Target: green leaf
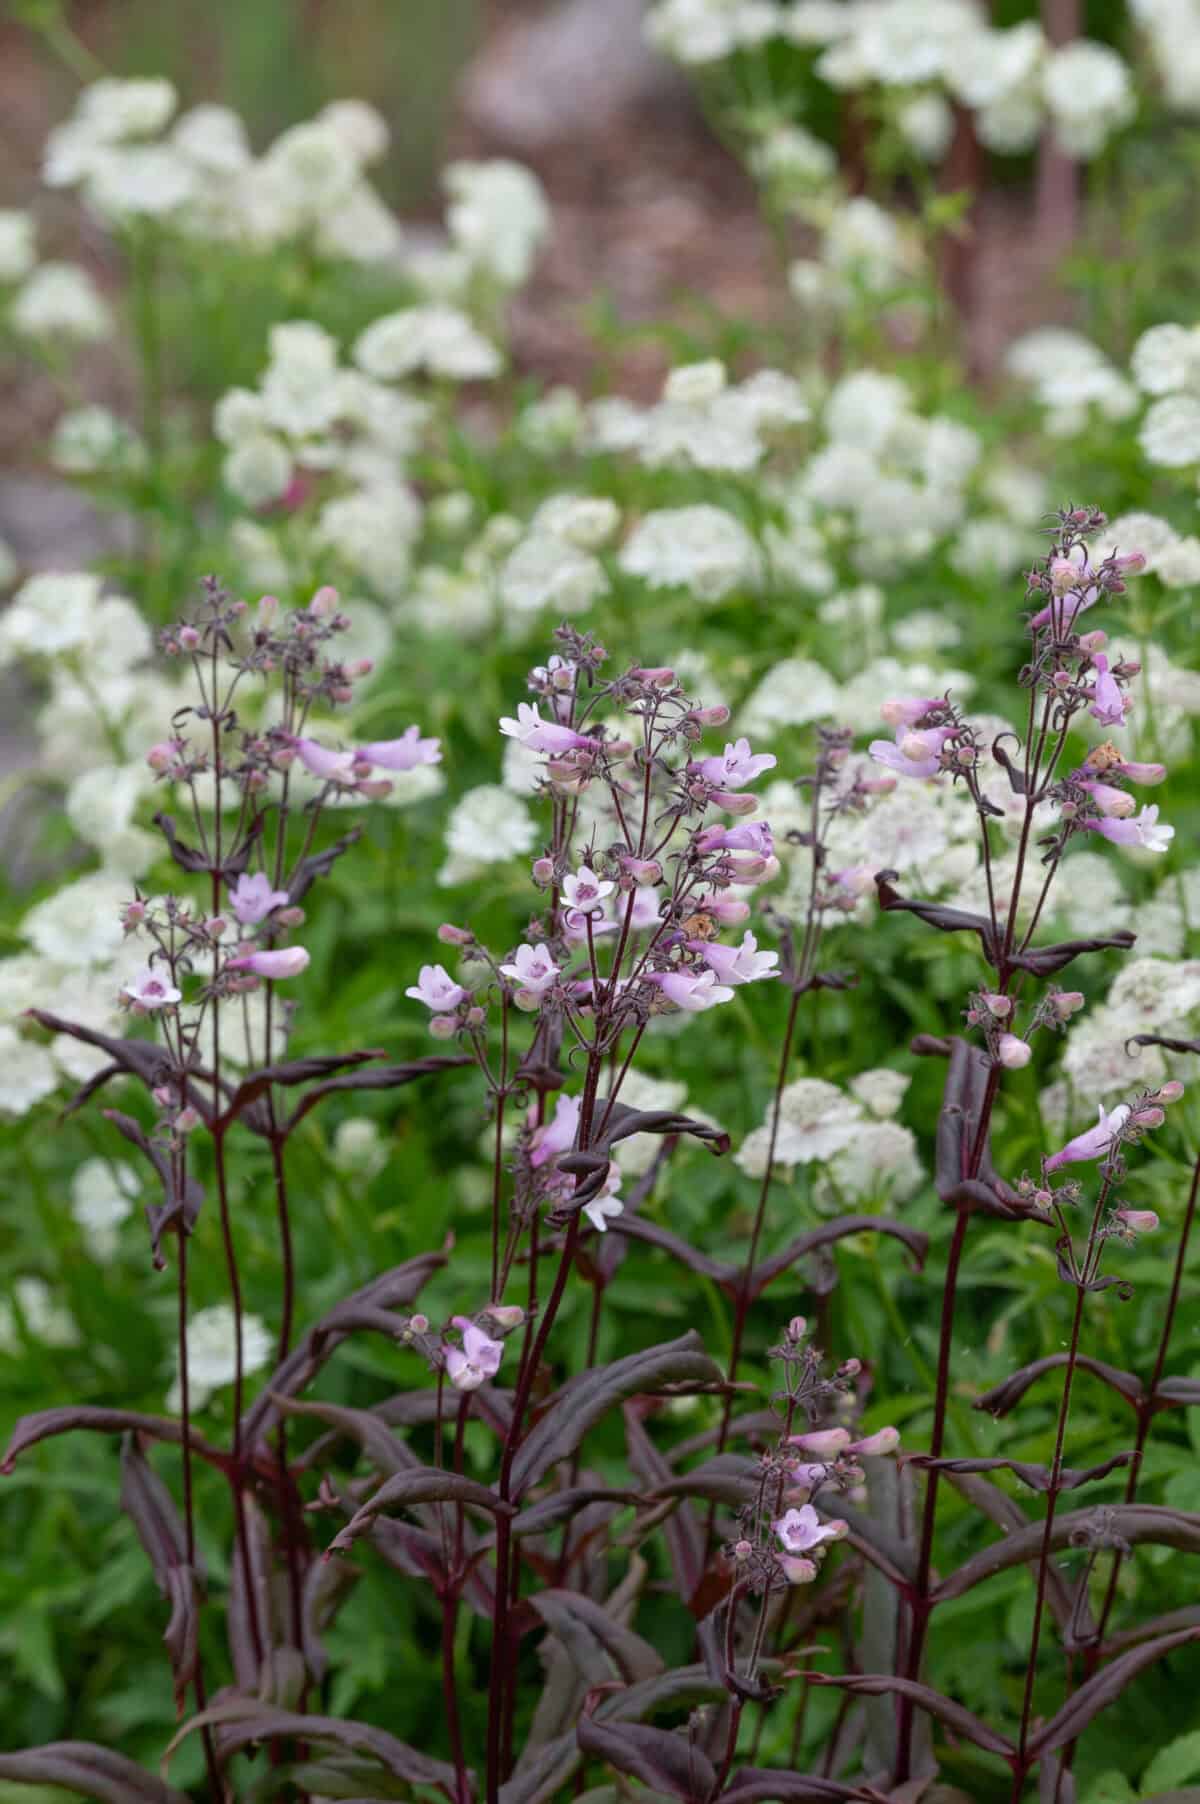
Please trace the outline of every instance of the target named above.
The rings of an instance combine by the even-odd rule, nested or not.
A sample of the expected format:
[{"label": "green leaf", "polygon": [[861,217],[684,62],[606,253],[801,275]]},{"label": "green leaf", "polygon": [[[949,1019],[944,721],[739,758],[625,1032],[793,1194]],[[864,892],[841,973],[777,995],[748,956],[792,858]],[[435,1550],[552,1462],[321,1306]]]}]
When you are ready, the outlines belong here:
[{"label": "green leaf", "polygon": [[1137,1796],[1125,1776],[1115,1769],[1100,1775],[1081,1800],[1081,1804],[1138,1804]]},{"label": "green leaf", "polygon": [[1200,1729],[1180,1736],[1158,1751],[1142,1776],[1143,1793],[1172,1788],[1200,1773]]}]

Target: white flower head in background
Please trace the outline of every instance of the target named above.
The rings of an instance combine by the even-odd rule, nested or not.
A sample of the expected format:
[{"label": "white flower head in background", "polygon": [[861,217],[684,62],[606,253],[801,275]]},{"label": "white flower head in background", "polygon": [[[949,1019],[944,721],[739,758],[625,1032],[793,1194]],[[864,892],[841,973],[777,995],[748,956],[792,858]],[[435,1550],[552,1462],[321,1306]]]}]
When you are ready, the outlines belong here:
[{"label": "white flower head in background", "polygon": [[[200,1310],[190,1319],[187,1332],[187,1362],[190,1408],[203,1409],[215,1391],[233,1383],[235,1374],[236,1329],[234,1312],[230,1305],[223,1303]],[[256,1315],[244,1314],[242,1318],[243,1372],[249,1375],[266,1367],[273,1355],[273,1341],[265,1325]],[[174,1414],[182,1408],[182,1391],[176,1350],[176,1375],[167,1394],[166,1407]]]}]

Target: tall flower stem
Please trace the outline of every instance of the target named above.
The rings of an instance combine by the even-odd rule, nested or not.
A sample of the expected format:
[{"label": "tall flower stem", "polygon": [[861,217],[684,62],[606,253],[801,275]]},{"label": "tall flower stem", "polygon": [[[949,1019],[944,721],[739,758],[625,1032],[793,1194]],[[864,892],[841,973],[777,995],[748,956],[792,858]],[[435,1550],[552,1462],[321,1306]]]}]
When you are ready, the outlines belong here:
[{"label": "tall flower stem", "polygon": [[[186,1559],[189,1571],[189,1582],[196,1583],[198,1575],[193,1488],[193,1464],[191,1434],[190,1381],[188,1369],[188,1329],[187,1306],[188,1288],[187,1233],[185,1225],[181,1220],[177,1234],[178,1256],[177,1279],[178,1316],[177,1321],[180,1400],[182,1468]],[[209,1785],[214,1801],[224,1800],[226,1789],[217,1764],[211,1725],[206,1724],[201,1732]],[[193,1682],[198,1714],[207,1709],[207,1692],[203,1673],[202,1656],[197,1649],[195,1674]]]}]

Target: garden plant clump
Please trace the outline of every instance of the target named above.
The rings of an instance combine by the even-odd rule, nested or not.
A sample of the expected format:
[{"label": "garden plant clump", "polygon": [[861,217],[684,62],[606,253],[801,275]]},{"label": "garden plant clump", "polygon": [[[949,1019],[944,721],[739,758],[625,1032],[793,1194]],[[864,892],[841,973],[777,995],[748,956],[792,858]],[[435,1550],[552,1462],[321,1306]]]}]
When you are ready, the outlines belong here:
[{"label": "garden plant clump", "polygon": [[[1195,859],[1200,338],[1172,239],[1172,155],[1195,110],[1200,18],[1137,5],[1110,43],[988,22],[967,3],[656,0],[646,19],[754,180],[780,251],[786,310],[759,334],[709,313],[666,325],[655,391],[537,385],[519,369],[509,326],[555,220],[537,175],[504,158],[450,165],[442,240],[415,244],[374,187],[389,131],[365,101],[335,101],[260,148],[237,114],[153,79],[93,79],[46,143],[43,176],[103,258],[41,257],[34,212],[0,213],[0,304],[15,365],[54,402],[46,459],[117,527],[88,568],[3,551],[0,659],[29,707],[30,765],[8,783],[0,1033],[0,1414],[3,1418],[0,1794],[155,1799],[727,1800],[1109,1804],[1171,1795],[1200,1775],[1200,1737],[1182,1706],[1200,1675],[1197,1301],[1192,1229],[1200,1183],[1200,882]],[[1016,336],[989,388],[963,380],[964,171],[1034,151],[1083,322]],[[619,358],[623,330],[596,317],[596,370]],[[1139,264],[1118,306],[1107,263]],[[839,157],[829,106],[858,123]]]}]

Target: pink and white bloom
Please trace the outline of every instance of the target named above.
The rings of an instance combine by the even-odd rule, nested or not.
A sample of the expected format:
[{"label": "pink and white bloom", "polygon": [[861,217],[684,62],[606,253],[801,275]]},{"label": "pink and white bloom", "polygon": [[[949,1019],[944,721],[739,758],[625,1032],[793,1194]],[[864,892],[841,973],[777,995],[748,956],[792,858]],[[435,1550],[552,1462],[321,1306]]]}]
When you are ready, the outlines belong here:
[{"label": "pink and white bloom", "polygon": [[619,1165],[611,1161],[604,1186],[600,1193],[583,1207],[582,1212],[600,1233],[607,1232],[607,1221],[622,1214],[624,1206],[618,1195],[622,1176]]},{"label": "pink and white bloom", "polygon": [[149,1012],[177,1004],[181,999],[181,991],[165,977],[148,965],[135,973],[122,988],[122,994],[139,1010]]},{"label": "pink and white bloom", "polygon": [[778,1562],[788,1583],[795,1585],[812,1583],[816,1578],[818,1569],[813,1561],[803,1557],[783,1555]]},{"label": "pink and white bloom", "polygon": [[318,779],[348,786],[354,785],[368,773],[354,750],[336,752],[311,739],[300,737],[291,742],[305,768]]},{"label": "pink and white bloom", "polygon": [[1106,818],[1126,818],[1135,813],[1137,805],[1134,798],[1126,791],[1104,783],[1088,779],[1075,778],[1077,785],[1089,795],[1098,813]]},{"label": "pink and white bloom", "polygon": [[1136,784],[1147,786],[1154,786],[1164,781],[1167,774],[1166,766],[1158,763],[1122,761],[1110,767],[1113,772]]},{"label": "pink and white bloom", "polygon": [[274,909],[284,906],[289,901],[288,892],[274,889],[265,873],[242,873],[230,891],[230,905],[237,920],[245,927],[260,924]]},{"label": "pink and white bloom", "polygon": [[771,1524],[786,1552],[793,1554],[803,1554],[825,1542],[841,1539],[848,1532],[848,1525],[840,1519],[822,1524],[811,1503],[790,1510]]},{"label": "pink and white bloom", "polygon": [[381,742],[371,742],[360,746],[357,751],[357,758],[379,768],[398,771],[409,771],[420,766],[435,765],[441,761],[442,753],[440,741],[435,738],[421,738],[418,726],[412,725],[399,738]]},{"label": "pink and white bloom", "polygon": [[951,731],[949,727],[938,727],[919,731],[904,727],[898,731],[894,742],[881,740],[871,741],[868,750],[873,759],[898,775],[925,780],[938,775],[942,768],[941,759],[942,748]]},{"label": "pink and white bloom", "polygon": [[734,993],[734,988],[718,984],[716,971],[710,969],[698,975],[681,970],[648,974],[648,980],[657,983],[668,1000],[685,1012],[702,1012],[713,1006],[731,1000]]},{"label": "pink and white bloom", "polygon": [[749,740],[743,737],[726,745],[722,754],[711,756],[699,762],[696,768],[706,781],[723,789],[737,791],[742,789],[764,772],[775,767],[777,763],[776,756],[769,754],[753,754]]},{"label": "pink and white bloom", "polygon": [[695,898],[693,913],[707,915],[724,926],[738,925],[748,919],[751,911],[749,903],[742,899],[723,892],[704,892]]},{"label": "pink and white bloom", "polygon": [[534,946],[523,942],[516,950],[513,962],[499,967],[502,974],[511,979],[518,988],[535,996],[540,996],[553,985],[559,973],[559,969],[544,946]]},{"label": "pink and white bloom", "polygon": [[407,988],[405,993],[408,997],[421,1002],[437,1014],[456,1008],[470,993],[451,978],[442,965],[422,965],[418,984]]},{"label": "pink and white bloom", "polygon": [[304,947],[294,946],[274,950],[266,949],[229,959],[226,969],[245,970],[269,979],[285,979],[294,977],[302,973],[310,964],[310,955]]},{"label": "pink and white bloom", "polygon": [[517,718],[505,717],[500,720],[500,729],[503,735],[514,738],[529,749],[557,756],[577,747],[590,747],[593,742],[568,727],[541,720],[536,704],[520,703],[518,707]]},{"label": "pink and white bloom", "polygon": [[1029,1063],[1032,1056],[1032,1049],[1026,1040],[1010,1032],[1000,1035],[997,1045],[996,1055],[1000,1064],[1008,1069],[1021,1069]]},{"label": "pink and white bloom", "polygon": [[614,893],[614,882],[602,880],[586,864],[576,873],[569,873],[563,878],[562,891],[564,903],[569,909],[588,915],[603,912],[601,906],[605,898]]},{"label": "pink and white bloom", "polygon": [[1099,1105],[1097,1125],[1072,1139],[1059,1151],[1044,1161],[1043,1170],[1048,1173],[1069,1164],[1097,1160],[1106,1156],[1131,1116],[1130,1105],[1121,1103],[1110,1112],[1106,1112],[1103,1105]]},{"label": "pink and white bloom", "polygon": [[704,829],[695,836],[694,847],[698,852],[705,853],[720,850],[736,850],[749,851],[764,857],[772,857],[774,849],[773,835],[769,824],[764,822],[746,822],[730,827],[715,824]]},{"label": "pink and white bloom", "polygon": [[535,1129],[532,1137],[531,1164],[537,1168],[573,1148],[578,1134],[581,1099],[560,1093],[556,1102],[555,1114],[551,1121]]},{"label": "pink and white bloom", "polygon": [[894,1426],[885,1426],[873,1434],[856,1441],[852,1441],[846,1450],[852,1456],[878,1457],[892,1453],[898,1448],[900,1441],[900,1431]]},{"label": "pink and white bloom", "polygon": [[1145,805],[1136,818],[1123,819],[1086,817],[1079,822],[1083,828],[1096,832],[1115,844],[1138,847],[1155,853],[1167,851],[1175,833],[1174,827],[1158,821],[1159,810],[1157,805]]},{"label": "pink and white bloom", "polygon": [[722,983],[735,986],[760,980],[777,974],[778,952],[759,952],[757,940],[753,932],[747,931],[739,948],[713,942],[689,941],[690,949],[699,953]]},{"label": "pink and white bloom", "polygon": [[1104,653],[1096,653],[1093,659],[1096,672],[1088,711],[1095,720],[1102,725],[1116,727],[1124,724],[1126,714],[1131,704],[1130,700],[1122,691],[1109,669],[1109,661]]},{"label": "pink and white bloom", "polygon": [[894,730],[913,726],[933,709],[946,705],[943,697],[920,697],[885,700],[880,709],[881,718]]},{"label": "pink and white bloom", "polygon": [[1114,1213],[1114,1219],[1121,1223],[1123,1228],[1131,1234],[1154,1232],[1159,1226],[1159,1219],[1156,1213],[1148,1210],[1126,1209],[1116,1209]]},{"label": "pink and white bloom", "polygon": [[846,1429],[838,1427],[823,1430],[811,1431],[790,1437],[790,1444],[819,1459],[835,1459],[849,1447],[851,1437]]},{"label": "pink and white bloom", "polygon": [[654,885],[638,885],[633,892],[633,903],[629,918],[631,927],[637,931],[647,930],[659,925],[662,917],[662,904],[659,890]]},{"label": "pink and white bloom", "polygon": [[446,1370],[453,1388],[463,1392],[474,1391],[499,1370],[503,1352],[503,1343],[487,1336],[484,1331],[464,1317],[455,1315],[453,1322],[462,1332],[463,1345],[461,1349],[450,1344],[445,1347]]}]

